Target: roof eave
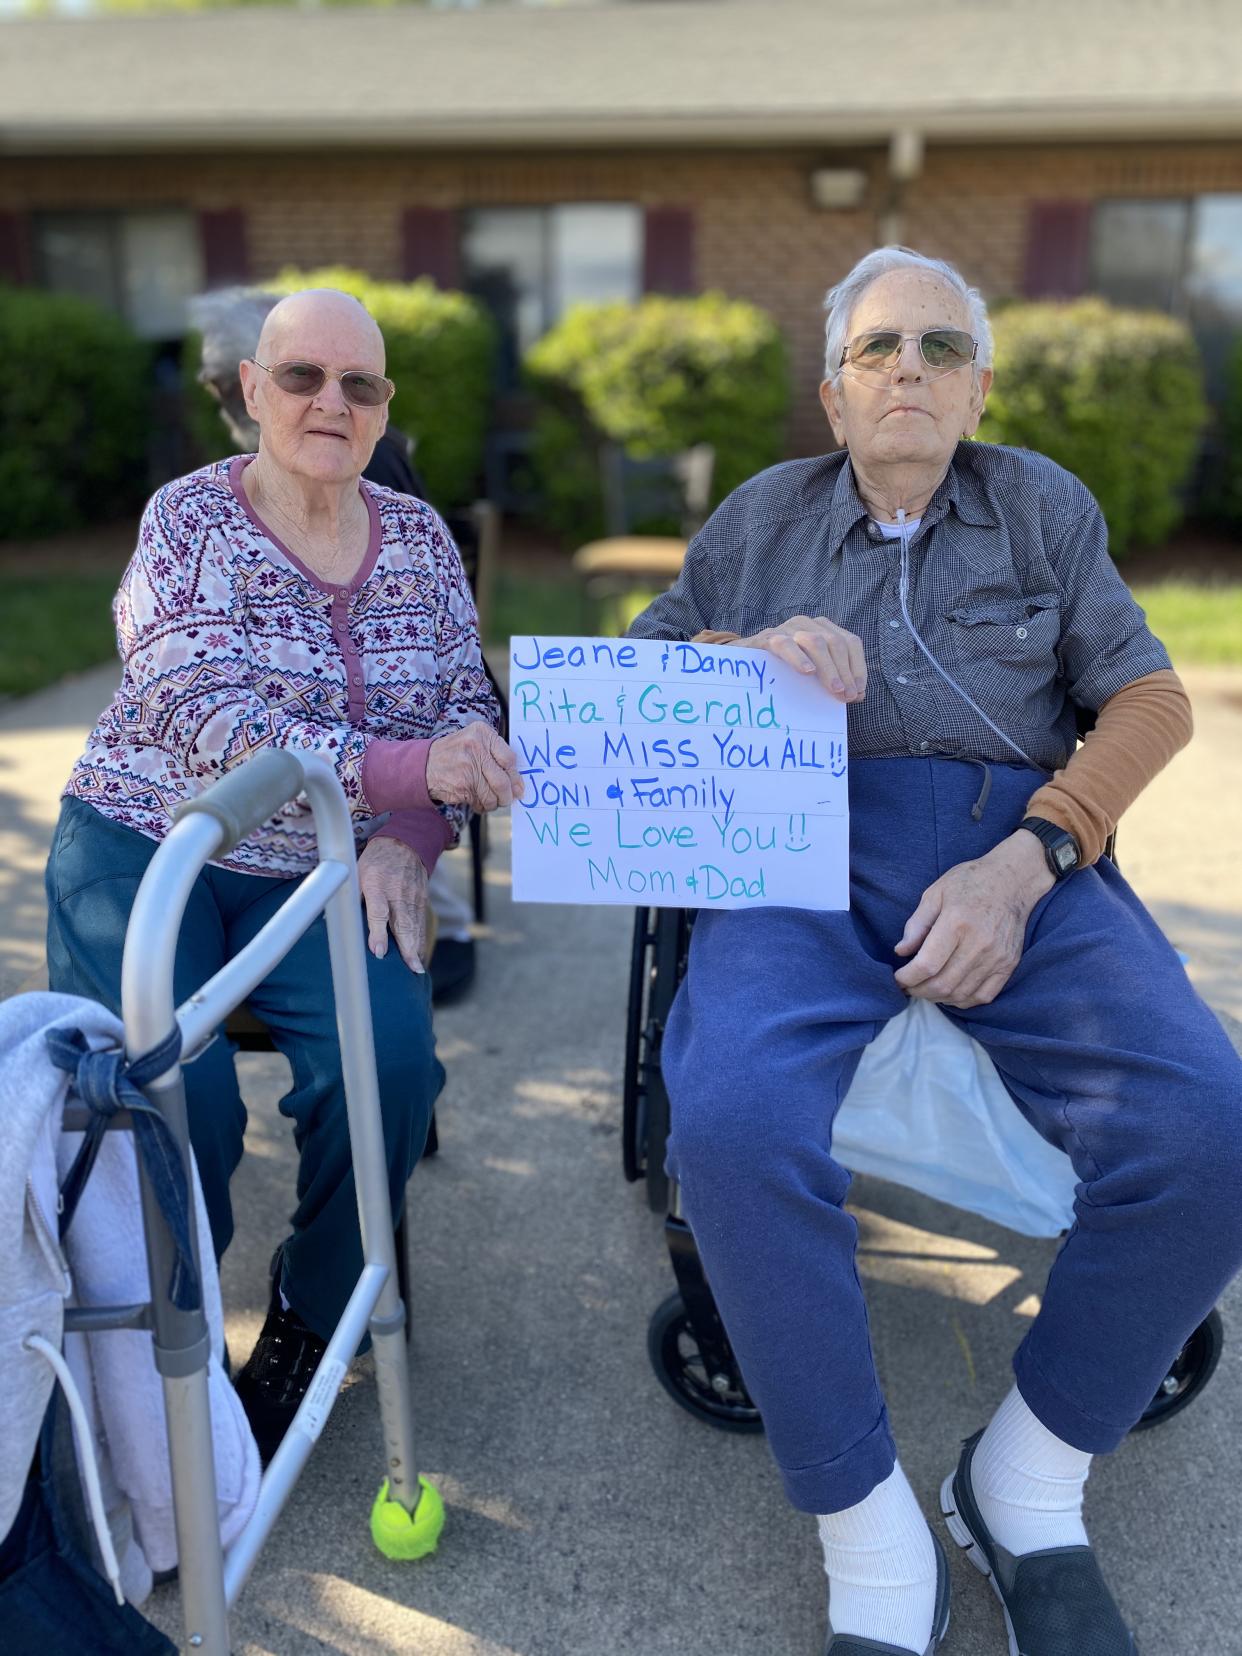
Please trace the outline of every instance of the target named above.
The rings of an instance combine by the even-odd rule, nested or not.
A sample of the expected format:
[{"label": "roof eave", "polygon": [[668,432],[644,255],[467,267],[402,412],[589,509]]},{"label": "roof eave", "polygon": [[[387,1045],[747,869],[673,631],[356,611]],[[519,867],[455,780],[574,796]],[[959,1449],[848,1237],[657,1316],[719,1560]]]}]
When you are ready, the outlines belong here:
[{"label": "roof eave", "polygon": [[745,117],[670,113],[517,117],[474,115],[428,120],[389,118],[326,129],[322,117],[306,127],[290,121],[263,123],[213,119],[160,119],[109,122],[31,121],[0,124],[0,153],[9,155],[71,153],[129,153],[159,150],[198,151],[340,149],[555,147],[747,147],[786,145],[853,145],[886,141],[898,125],[920,131],[929,142],[1039,141],[1233,138],[1242,133],[1242,100],[1182,107],[1099,104],[1033,108],[963,108],[921,111],[907,106],[897,120],[891,110],[848,114],[802,110],[761,112]]}]

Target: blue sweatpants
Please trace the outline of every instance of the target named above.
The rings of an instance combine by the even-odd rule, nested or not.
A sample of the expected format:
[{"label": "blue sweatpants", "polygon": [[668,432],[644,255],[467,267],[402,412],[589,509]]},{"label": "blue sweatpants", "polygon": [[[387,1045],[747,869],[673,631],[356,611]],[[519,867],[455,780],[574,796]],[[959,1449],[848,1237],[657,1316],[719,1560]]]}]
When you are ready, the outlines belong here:
[{"label": "blue sweatpants", "polygon": [[[904,1005],[893,950],[924,889],[954,865],[985,853],[1015,829],[1042,775],[1021,766],[992,766],[993,788],[980,823],[970,816],[982,782],[979,765],[948,759],[859,759],[850,764],[851,911],[824,913],[781,908],[699,914],[686,975],[670,1015],[661,1058],[673,1112],[668,1161],[724,1321],[794,1507],[811,1512],[841,1511],[864,1498],[892,1469],[896,1453],[875,1371],[855,1257],[857,1225],[843,1207],[851,1178],[831,1155],[832,1120],[866,1046]],[[991,1005],[946,1013],[985,1047],[1019,1109],[1047,1140],[1069,1153],[1078,1177],[1075,1222],[1053,1264],[1041,1310],[1015,1355],[1016,1382],[1029,1407],[1056,1436],[1086,1452],[1114,1449],[1150,1402],[1171,1360],[1242,1263],[1242,1067],[1220,1025],[1192,988],[1176,954],[1114,866],[1104,860],[1055,887],[1032,912],[1018,969]]]},{"label": "blue sweatpants", "polygon": [[[284,1246],[282,1287],[292,1307],[320,1337],[329,1337],[362,1270],[362,1257],[325,922],[321,916],[248,999],[292,1069],[293,1085],[279,1106],[291,1121],[300,1157],[291,1235]],[[70,797],[63,804],[47,868],[49,981],[51,989],[95,999],[119,1013],[121,957],[132,902],[157,844]],[[382,960],[366,954],[390,1192],[394,1213],[401,1213],[406,1183],[421,1153],[444,1072],[434,1052],[428,975],[411,973],[392,944]],[[194,883],[179,938],[174,971],[174,996],[179,1005],[254,937],[294,888],[290,879],[254,876],[208,866]],[[231,1044],[220,1037],[184,1068],[188,1121],[217,1259],[223,1254],[234,1232],[228,1181],[242,1157],[246,1113],[236,1078]]]}]

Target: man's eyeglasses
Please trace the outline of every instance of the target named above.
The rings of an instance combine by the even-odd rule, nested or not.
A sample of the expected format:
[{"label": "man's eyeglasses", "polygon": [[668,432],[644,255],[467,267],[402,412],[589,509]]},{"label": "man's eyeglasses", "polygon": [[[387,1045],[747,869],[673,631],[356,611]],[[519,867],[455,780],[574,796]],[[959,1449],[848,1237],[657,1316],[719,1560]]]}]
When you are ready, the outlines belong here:
[{"label": "man's eyeglasses", "polygon": [[931,377],[938,377],[961,368],[973,361],[977,353],[977,343],[968,332],[952,329],[933,329],[917,334],[903,334],[896,331],[878,331],[862,334],[848,344],[842,354],[840,366],[850,365],[861,377],[887,378],[898,365],[906,339],[918,339],[922,360],[932,372]]},{"label": "man's eyeglasses", "polygon": [[348,402],[358,407],[371,408],[382,406],[390,400],[395,391],[394,383],[382,375],[360,370],[349,370],[337,373],[313,363],[297,360],[282,362],[270,367],[251,357],[253,364],[268,373],[280,390],[296,396],[309,397],[316,395],[330,378],[339,381],[343,395]]}]

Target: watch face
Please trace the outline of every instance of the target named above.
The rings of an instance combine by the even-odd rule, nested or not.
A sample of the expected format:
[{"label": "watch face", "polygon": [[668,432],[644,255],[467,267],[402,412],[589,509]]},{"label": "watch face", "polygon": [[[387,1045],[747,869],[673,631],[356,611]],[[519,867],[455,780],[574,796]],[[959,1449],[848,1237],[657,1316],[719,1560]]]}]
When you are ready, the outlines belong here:
[{"label": "watch face", "polygon": [[1068,873],[1077,865],[1078,857],[1072,844],[1065,843],[1054,848],[1052,853],[1058,869],[1062,873]]}]

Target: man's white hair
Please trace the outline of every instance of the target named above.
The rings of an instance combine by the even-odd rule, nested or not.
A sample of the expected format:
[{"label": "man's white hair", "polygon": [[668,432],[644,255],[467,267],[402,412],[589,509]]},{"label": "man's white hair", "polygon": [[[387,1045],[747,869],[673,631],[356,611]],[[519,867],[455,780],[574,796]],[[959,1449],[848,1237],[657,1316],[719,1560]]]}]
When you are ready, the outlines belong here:
[{"label": "man's white hair", "polygon": [[243,287],[231,287],[204,293],[192,299],[189,308],[192,323],[202,337],[202,370],[205,377],[226,382],[237,380],[239,362],[255,353],[264,321],[281,296]]},{"label": "man's white hair", "polygon": [[891,245],[874,250],[859,260],[845,278],[828,291],[824,302],[827,312],[825,362],[825,378],[835,386],[840,382],[842,357],[850,338],[851,318],[864,293],[879,278],[895,270],[918,269],[937,276],[962,297],[968,307],[969,330],[979,346],[973,367],[976,373],[993,365],[993,339],[985,302],[979,290],[969,286],[959,272],[947,262],[931,258],[906,247]]}]

